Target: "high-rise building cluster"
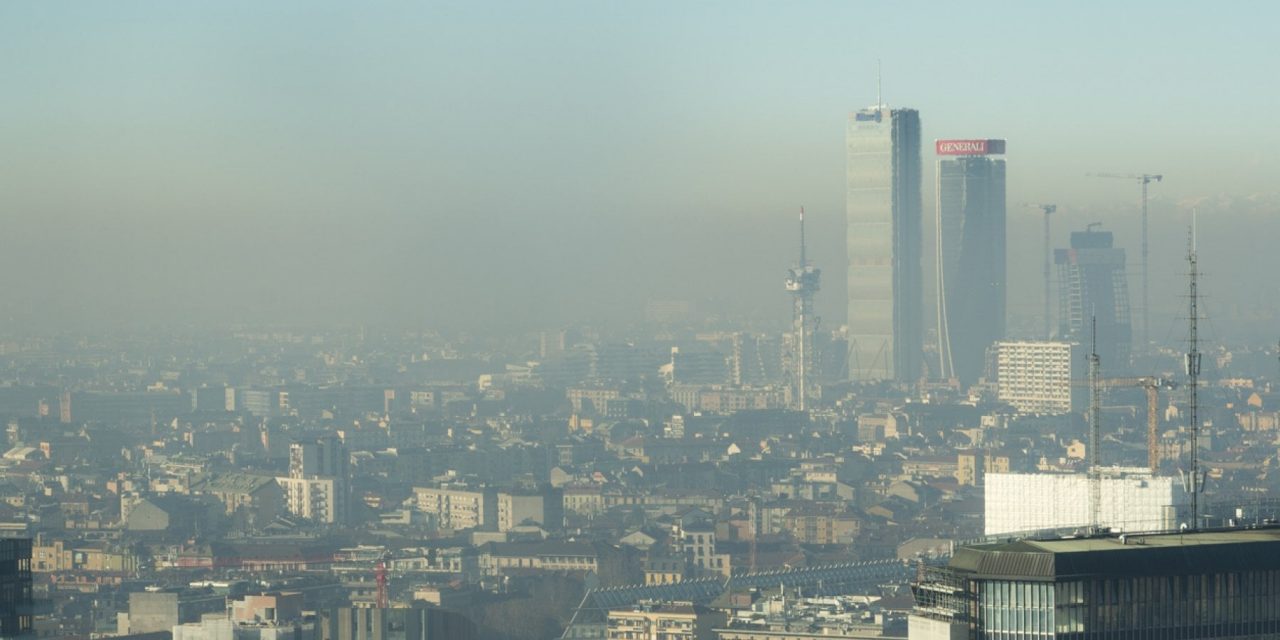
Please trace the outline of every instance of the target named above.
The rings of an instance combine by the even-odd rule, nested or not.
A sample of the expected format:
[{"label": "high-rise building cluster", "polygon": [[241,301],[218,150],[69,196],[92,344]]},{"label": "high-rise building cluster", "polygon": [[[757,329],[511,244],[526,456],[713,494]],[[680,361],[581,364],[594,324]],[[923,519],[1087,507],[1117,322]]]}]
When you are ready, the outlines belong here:
[{"label": "high-rise building cluster", "polygon": [[[528,335],[441,334],[426,330],[235,330],[202,341],[163,335],[1,342],[0,411],[8,447],[0,461],[0,635],[248,640],[606,639],[919,638],[923,639],[1277,638],[1279,502],[1271,499],[1280,408],[1269,352],[1243,352],[1253,371],[1216,375],[1233,366],[1231,351],[1213,353],[1214,384],[1198,385],[1200,352],[1193,332],[1186,379],[1173,355],[1144,375],[1121,374],[1130,347],[1125,256],[1109,232],[1090,225],[1044,262],[1058,265],[1061,323],[1029,339],[1009,326],[1005,140],[990,138],[939,139],[925,162],[919,111],[878,105],[852,113],[847,124],[847,324],[819,322],[821,271],[808,252],[801,209],[799,258],[786,273],[793,323],[770,333],[746,318],[717,316],[706,302],[655,300],[627,326],[591,327],[585,307],[574,326]],[[930,167],[938,190],[932,213],[921,200]],[[1185,403],[1172,389],[1200,390]]]},{"label": "high-rise building cluster", "polygon": [[986,349],[1006,335],[1006,191],[1005,182],[1004,139],[951,139],[935,141],[937,196],[934,220],[936,295],[936,358],[925,359],[921,134],[919,111],[878,105],[850,114],[847,136],[847,326],[849,379],[857,382],[888,381],[911,383],[923,378],[954,380],[967,387],[978,382],[986,371]]},{"label": "high-rise building cluster", "polygon": [[975,384],[984,374],[986,349],[1006,335],[1006,212],[1005,161],[993,156],[1004,152],[1004,140],[939,140],[934,144],[937,152],[935,242],[938,379],[956,379],[966,387]]},{"label": "high-rise building cluster", "polygon": [[[984,380],[994,383],[990,349],[1007,336],[1007,221],[1005,139],[939,139],[934,142],[936,200],[932,223],[935,296],[932,340],[926,341],[924,313],[922,177],[920,113],[915,109],[890,108],[880,104],[850,114],[847,129],[846,245],[847,249],[847,377],[848,381],[914,383],[921,380],[950,381],[964,390]],[[1098,348],[1113,371],[1128,367],[1131,336],[1124,250],[1114,246],[1111,232],[1089,229],[1072,234],[1070,248],[1054,252],[1059,272],[1059,340],[1082,343],[1092,340],[1095,323]]]}]

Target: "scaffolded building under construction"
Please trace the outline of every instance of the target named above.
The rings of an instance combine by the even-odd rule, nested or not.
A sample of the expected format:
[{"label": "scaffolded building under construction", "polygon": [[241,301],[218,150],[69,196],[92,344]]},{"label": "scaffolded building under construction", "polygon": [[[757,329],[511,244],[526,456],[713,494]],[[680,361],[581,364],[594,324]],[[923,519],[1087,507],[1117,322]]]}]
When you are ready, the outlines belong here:
[{"label": "scaffolded building under construction", "polygon": [[1059,273],[1060,317],[1059,335],[1061,339],[1085,343],[1091,339],[1091,322],[1096,321],[1096,338],[1097,350],[1113,373],[1128,369],[1132,337],[1131,319],[1124,249],[1115,247],[1112,232],[1096,231],[1091,224],[1085,232],[1072,232],[1069,249],[1055,250],[1055,261]]}]

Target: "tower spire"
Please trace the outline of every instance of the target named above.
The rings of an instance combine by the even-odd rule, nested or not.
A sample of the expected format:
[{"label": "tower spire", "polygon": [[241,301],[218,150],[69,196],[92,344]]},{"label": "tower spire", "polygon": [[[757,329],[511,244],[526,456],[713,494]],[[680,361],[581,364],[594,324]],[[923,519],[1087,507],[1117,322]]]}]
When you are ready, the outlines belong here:
[{"label": "tower spire", "polygon": [[806,254],[804,207],[801,205],[799,213],[800,248],[800,267],[803,268],[808,265]]},{"label": "tower spire", "polygon": [[804,227],[804,210],[801,206],[799,214],[800,248],[799,263],[789,270],[785,284],[786,290],[794,297],[792,379],[795,394],[791,405],[799,411],[807,410],[807,399],[810,389],[810,376],[815,358],[814,339],[819,321],[813,310],[814,295],[819,289],[820,271],[808,263]]},{"label": "tower spire", "polygon": [[877,95],[876,108],[880,110],[883,106],[882,95],[881,89],[882,87],[881,80],[882,82],[881,60],[877,58]]}]

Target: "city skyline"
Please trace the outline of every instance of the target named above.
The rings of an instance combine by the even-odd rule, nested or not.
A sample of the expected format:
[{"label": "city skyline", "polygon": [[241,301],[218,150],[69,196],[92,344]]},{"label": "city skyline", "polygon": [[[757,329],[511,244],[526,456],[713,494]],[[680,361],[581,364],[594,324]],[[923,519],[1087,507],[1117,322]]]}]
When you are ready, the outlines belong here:
[{"label": "city skyline", "polygon": [[1253,562],[1280,547],[1280,281],[1279,130],[1268,119],[1280,103],[1273,32],[1280,7],[1157,2],[1052,4],[714,0],[699,3],[481,0],[351,4],[325,0],[75,3],[0,2],[0,467],[0,636],[62,640],[580,640],[939,639],[1116,636],[1275,638],[1280,623],[1280,561]]},{"label": "city skyline", "polygon": [[[474,309],[493,330],[562,324],[585,315],[610,323],[634,314],[636,298],[709,301],[776,326],[788,320],[774,274],[791,263],[791,247],[775,242],[797,205],[809,210],[813,260],[828,269],[826,292],[844,289],[841,118],[875,99],[876,59],[882,60],[884,101],[923,110],[922,139],[998,134],[1015,141],[1018,170],[1009,176],[1009,202],[1058,202],[1064,231],[1105,217],[1121,245],[1136,250],[1136,189],[1121,182],[1088,179],[1086,172],[1155,171],[1167,175],[1152,203],[1152,335],[1164,340],[1176,315],[1183,230],[1197,202],[1204,220],[1223,219],[1202,241],[1221,321],[1261,335],[1280,308],[1251,309],[1260,297],[1243,283],[1251,271],[1276,267],[1258,246],[1244,252],[1259,262],[1233,260],[1241,241],[1260,242],[1270,218],[1280,200],[1268,179],[1280,165],[1264,119],[1276,96],[1246,81],[1275,60],[1275,52],[1239,34],[1265,23],[1168,4],[1158,10],[1020,7],[996,11],[1011,25],[1043,23],[1046,30],[1003,29],[951,7],[916,13],[824,3],[730,11],[725,4],[659,10],[580,8],[566,21],[557,9],[477,4],[365,11],[334,5],[223,3],[216,7],[54,7],[39,3],[9,3],[0,21],[14,100],[4,101],[10,225],[0,250],[0,287],[10,299],[9,326],[76,328],[92,320],[127,325],[299,321],[376,322],[477,327],[457,310]],[[1039,282],[1011,269],[1010,314],[1030,318]],[[1051,32],[1067,43],[1088,32],[1096,46],[1078,48],[1064,65],[1041,41]],[[844,321],[844,303],[827,294],[815,302],[829,326]],[[438,274],[472,259],[472,269],[412,285],[410,274]],[[961,54],[956,68],[935,64],[937,42]],[[1010,238],[1036,234],[1034,222],[1012,215]],[[480,187],[499,165],[516,168],[502,184]],[[958,41],[948,35],[980,24],[989,36]],[[713,51],[680,65],[674,50]],[[1213,64],[1209,51],[1227,51],[1234,64]],[[600,309],[584,309],[583,290],[597,294]],[[1034,259],[1011,248],[1011,265]],[[653,52],[652,37],[678,45]],[[614,154],[597,149],[607,132]],[[919,33],[905,45],[893,33]],[[1133,47],[1141,56],[1107,56]]]}]

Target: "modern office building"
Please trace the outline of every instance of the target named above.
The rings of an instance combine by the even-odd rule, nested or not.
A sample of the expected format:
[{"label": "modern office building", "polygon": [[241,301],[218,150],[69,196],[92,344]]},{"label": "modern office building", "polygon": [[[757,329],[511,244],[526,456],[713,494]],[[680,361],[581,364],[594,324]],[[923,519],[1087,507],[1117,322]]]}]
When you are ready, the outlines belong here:
[{"label": "modern office building", "polygon": [[0,539],[0,637],[11,638],[27,634],[32,628],[33,585],[32,578],[32,540],[27,538]]},{"label": "modern office building", "polygon": [[1125,534],[1071,539],[1029,540],[959,547],[947,567],[928,569],[913,587],[916,605],[908,626],[910,640],[1005,639],[1009,640],[1178,639],[1256,639],[1280,637],[1280,528],[1262,528],[1155,534]]},{"label": "modern office building", "polygon": [[1001,341],[992,346],[991,360],[998,400],[1026,413],[1061,414],[1071,412],[1081,404],[1087,388],[1073,386],[1072,381],[1083,378],[1084,360],[1078,344],[1058,341]]},{"label": "modern office building", "polygon": [[939,157],[936,175],[935,257],[937,285],[936,313],[939,361],[935,376],[942,379],[958,379],[964,387],[976,384],[984,372],[986,350],[995,342],[1004,338],[1006,322],[1006,209],[1005,160],[992,156],[1005,153],[1005,140],[937,140],[934,149]]},{"label": "modern office building", "polygon": [[[990,536],[1028,533],[1036,531],[1086,529],[1092,525],[1090,475],[1083,473],[989,473],[985,475],[984,497],[984,534]],[[1177,477],[1154,476],[1147,468],[1104,467],[1099,470],[1099,525],[1115,532],[1173,531],[1189,519],[1190,497]]]},{"label": "modern office building", "polygon": [[1089,225],[1085,232],[1072,232],[1069,249],[1056,249],[1055,256],[1059,277],[1060,338],[1087,344],[1093,339],[1093,324],[1096,319],[1097,353],[1101,356],[1103,364],[1112,372],[1128,369],[1132,335],[1124,249],[1114,247],[1112,232],[1094,230],[1094,225]]},{"label": "modern office building", "polygon": [[920,124],[919,111],[879,105],[850,114],[847,132],[847,195],[846,200],[847,264],[847,326],[849,379],[856,382],[887,380],[912,382],[920,378],[923,354],[923,327],[922,226]]}]

